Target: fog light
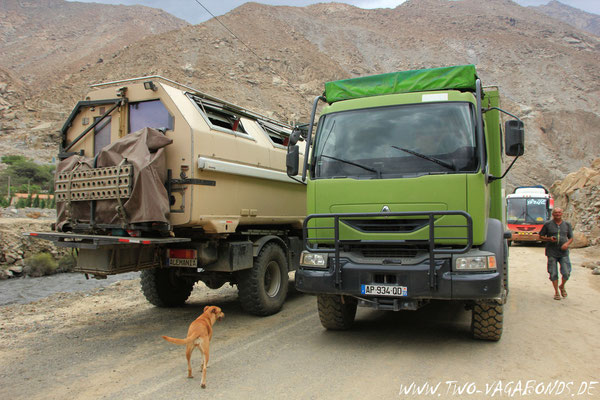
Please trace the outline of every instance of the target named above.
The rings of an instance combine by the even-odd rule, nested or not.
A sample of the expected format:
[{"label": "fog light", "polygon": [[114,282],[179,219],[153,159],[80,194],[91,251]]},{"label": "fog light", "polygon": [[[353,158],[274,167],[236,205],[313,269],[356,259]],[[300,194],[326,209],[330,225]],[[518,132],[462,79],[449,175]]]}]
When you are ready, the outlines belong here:
[{"label": "fog light", "polygon": [[304,251],[301,255],[300,264],[303,266],[317,268],[327,268],[327,254],[317,253],[313,253]]}]

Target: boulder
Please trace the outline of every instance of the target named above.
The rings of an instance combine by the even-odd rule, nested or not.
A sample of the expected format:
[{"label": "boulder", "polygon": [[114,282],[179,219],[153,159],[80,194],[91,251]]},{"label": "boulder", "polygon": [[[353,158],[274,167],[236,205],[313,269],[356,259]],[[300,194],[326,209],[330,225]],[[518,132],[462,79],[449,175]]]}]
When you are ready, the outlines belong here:
[{"label": "boulder", "polygon": [[584,233],[578,231],[574,231],[573,236],[574,239],[570,247],[573,248],[581,248],[586,247],[590,245],[590,242],[587,237]]},{"label": "boulder", "polygon": [[14,264],[16,261],[18,256],[16,254],[12,253],[5,253],[4,255],[4,259],[7,265],[8,264]]},{"label": "boulder", "polygon": [[583,262],[581,266],[588,269],[592,269],[592,270],[600,267],[600,261],[585,261],[587,262]]},{"label": "boulder", "polygon": [[9,278],[9,276],[7,272],[3,269],[0,269],[0,280],[5,280]]},{"label": "boulder", "polygon": [[13,273],[13,274],[18,275],[19,275],[23,273],[23,267],[21,266],[12,266],[7,269]]},{"label": "boulder", "polygon": [[561,181],[556,181],[552,186],[550,190],[555,200],[555,206],[563,208],[565,212],[563,217],[572,224],[574,231],[579,232],[572,247],[583,247],[600,243],[600,158],[593,161],[590,168],[585,167],[568,175]]}]

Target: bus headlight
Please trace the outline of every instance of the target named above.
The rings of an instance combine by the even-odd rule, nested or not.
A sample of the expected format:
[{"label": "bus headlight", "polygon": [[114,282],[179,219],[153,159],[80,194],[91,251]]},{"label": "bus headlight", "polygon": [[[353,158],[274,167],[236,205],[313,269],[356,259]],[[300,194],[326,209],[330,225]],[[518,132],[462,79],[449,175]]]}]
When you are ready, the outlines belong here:
[{"label": "bus headlight", "polygon": [[470,270],[496,270],[496,259],[494,255],[488,256],[482,256],[460,257],[456,259],[455,265],[455,269],[459,271]]},{"label": "bus headlight", "polygon": [[327,254],[319,253],[314,253],[303,251],[300,258],[300,265],[307,267],[318,268],[327,268],[327,258],[328,258]]}]

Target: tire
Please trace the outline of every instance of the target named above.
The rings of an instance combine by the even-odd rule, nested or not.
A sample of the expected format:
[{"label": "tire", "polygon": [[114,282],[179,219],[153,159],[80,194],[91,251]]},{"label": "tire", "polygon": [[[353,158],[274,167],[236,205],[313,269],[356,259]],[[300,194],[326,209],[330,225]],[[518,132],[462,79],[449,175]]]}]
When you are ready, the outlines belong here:
[{"label": "tire", "polygon": [[501,339],[503,328],[503,304],[491,301],[489,302],[477,302],[474,306],[472,312],[472,320],[471,329],[473,338],[482,340],[497,341]]},{"label": "tire", "polygon": [[141,275],[141,286],[143,294],[150,303],[158,307],[175,307],[183,305],[191,294],[194,285],[193,281],[176,276],[175,270],[163,268],[143,269]]},{"label": "tire", "polygon": [[281,310],[286,298],[288,290],[288,266],[287,259],[283,250],[280,246],[274,243],[269,243],[264,246],[255,260],[251,269],[242,271],[238,275],[238,295],[243,309],[250,314],[261,316],[265,316],[274,314]]},{"label": "tire", "polygon": [[508,300],[509,290],[509,260],[508,262],[509,256],[509,246],[508,248],[510,242],[508,242],[505,246],[504,252],[505,256],[505,259],[503,263],[502,272],[502,282],[504,290],[503,303],[504,304],[506,304]]},{"label": "tire", "polygon": [[355,318],[357,307],[357,299],[350,297],[343,297],[339,295],[317,295],[317,303],[319,316],[322,326],[329,330],[348,330],[352,325]]}]

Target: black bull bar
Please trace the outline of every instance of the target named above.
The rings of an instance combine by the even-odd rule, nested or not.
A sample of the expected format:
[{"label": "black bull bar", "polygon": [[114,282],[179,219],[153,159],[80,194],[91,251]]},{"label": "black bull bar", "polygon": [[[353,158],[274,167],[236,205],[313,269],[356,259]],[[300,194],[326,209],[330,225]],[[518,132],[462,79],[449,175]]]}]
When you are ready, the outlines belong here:
[{"label": "black bull bar", "polygon": [[[341,281],[340,248],[345,244],[390,245],[404,246],[409,245],[419,245],[427,244],[429,251],[429,282],[431,289],[436,287],[435,256],[439,254],[463,254],[469,251],[473,244],[473,224],[472,217],[465,211],[429,211],[427,212],[397,212],[318,214],[310,214],[303,222],[303,241],[304,247],[308,252],[313,252],[334,254],[333,272],[336,286],[341,288]],[[397,217],[409,217],[413,219],[420,217],[427,220],[425,226],[420,226],[418,230],[427,227],[429,232],[427,240],[401,240],[396,239],[384,240],[348,240],[340,239],[340,222],[349,227],[347,222],[359,218],[376,220],[384,217],[388,218]],[[435,225],[436,219],[451,215],[456,215],[465,217],[465,225]],[[440,230],[450,228],[465,228],[466,236],[451,237],[438,235]],[[466,241],[465,246],[458,248],[450,248],[446,246],[436,246],[436,242],[441,240]],[[308,237],[309,231],[322,231],[324,230],[333,230],[333,237]],[[309,227],[309,221],[318,220],[333,219],[333,226],[315,226]],[[401,234],[402,232],[371,231],[368,233],[383,234]],[[330,245],[327,247],[319,247],[318,242],[323,243],[333,244],[333,249]]]}]

